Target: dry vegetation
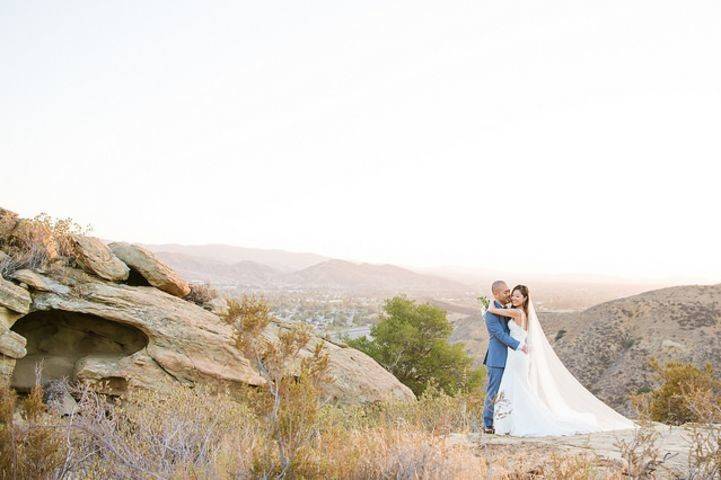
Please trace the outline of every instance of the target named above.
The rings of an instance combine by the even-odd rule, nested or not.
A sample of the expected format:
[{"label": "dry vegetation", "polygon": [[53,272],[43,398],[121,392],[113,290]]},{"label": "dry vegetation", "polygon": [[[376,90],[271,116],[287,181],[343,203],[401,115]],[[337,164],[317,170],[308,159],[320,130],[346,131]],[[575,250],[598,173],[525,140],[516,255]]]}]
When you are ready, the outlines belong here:
[{"label": "dry vegetation", "polygon": [[190,293],[184,297],[186,301],[192,302],[198,305],[202,305],[218,297],[218,293],[210,284],[206,283],[200,284],[190,284]]},{"label": "dry vegetation", "polygon": [[715,418],[707,418],[711,412],[705,409],[700,409],[700,398],[706,398],[710,401],[721,399],[721,382],[715,377],[712,367],[708,363],[702,370],[691,364],[676,362],[670,362],[662,366],[656,361],[652,359],[651,366],[656,374],[660,388],[638,397],[647,400],[646,407],[650,420],[673,425],[681,425],[691,422],[715,421],[721,423],[721,414]]},{"label": "dry vegetation", "polygon": [[42,213],[31,219],[22,219],[8,237],[3,240],[1,246],[9,254],[0,261],[0,275],[6,278],[16,271],[23,268],[36,269],[43,269],[56,260],[63,259],[72,259],[74,253],[72,239],[72,235],[86,235],[92,230],[90,226],[82,227],[70,218],[56,219],[44,213]]},{"label": "dry vegetation", "polygon": [[[238,342],[250,355],[254,350],[266,367],[268,384],[262,389],[247,388],[230,396],[224,389],[178,388],[171,396],[138,390],[122,401],[96,394],[79,385],[72,388],[62,381],[50,385],[55,397],[70,393],[79,400],[76,408],[63,418],[43,401],[43,389],[38,385],[22,403],[11,389],[0,389],[0,479],[276,479],[474,479],[478,478],[521,479],[660,479],[667,459],[660,455],[656,431],[644,417],[633,439],[616,444],[622,460],[616,463],[590,455],[572,455],[547,447],[486,445],[482,436],[475,442],[453,442],[458,433],[477,433],[483,401],[475,396],[449,396],[432,386],[416,402],[343,407],[322,402],[316,381],[323,378],[324,352],[317,348],[299,364],[292,375],[271,356],[298,355],[304,337],[291,330],[285,340],[271,348],[256,332],[266,316],[263,303],[250,299],[234,304],[235,319],[245,321],[252,338],[239,331]],[[709,389],[687,391],[689,407],[701,422],[688,427],[691,448],[687,472],[679,478],[698,480],[719,478],[721,465],[721,427],[709,424],[719,418],[721,408]],[[636,399],[642,414],[649,415],[650,395]]]},{"label": "dry vegetation", "polygon": [[8,390],[3,390],[0,479],[86,478],[95,479],[253,479],[257,478],[354,479],[472,479],[489,477],[489,462],[493,462],[493,478],[524,479],[540,478],[573,479],[606,478],[617,466],[599,465],[596,459],[584,457],[526,453],[518,450],[503,458],[495,451],[478,445],[454,444],[441,432],[467,431],[479,414],[466,399],[427,395],[412,405],[375,405],[371,407],[348,407],[322,406],[312,417],[286,415],[282,433],[305,432],[309,435],[301,453],[293,457],[289,467],[282,460],[281,445],[272,434],[279,427],[267,413],[267,403],[258,392],[248,390],[246,398],[238,401],[218,392],[181,388],[170,397],[139,390],[121,404],[86,390],[73,391],[79,398],[77,411],[63,419],[39,402],[40,388],[14,417],[8,413],[15,398]]}]

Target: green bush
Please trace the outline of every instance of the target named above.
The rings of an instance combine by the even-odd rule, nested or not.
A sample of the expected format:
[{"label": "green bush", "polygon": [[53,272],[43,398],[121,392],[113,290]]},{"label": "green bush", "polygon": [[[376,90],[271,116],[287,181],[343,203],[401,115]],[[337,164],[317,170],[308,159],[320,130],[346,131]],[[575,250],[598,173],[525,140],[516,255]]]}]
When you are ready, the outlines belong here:
[{"label": "green bush", "polygon": [[703,421],[695,412],[693,405],[693,399],[701,392],[705,392],[713,398],[721,398],[721,381],[715,377],[712,367],[709,363],[702,369],[688,363],[670,362],[663,366],[659,365],[656,360],[651,360],[651,367],[655,370],[660,382],[660,387],[649,393],[648,413],[651,420],[674,425],[679,425],[689,422]]},{"label": "green bush", "polygon": [[448,395],[479,390],[483,381],[483,371],[472,366],[473,360],[465,351],[463,344],[449,344],[449,337],[452,332],[452,326],[446,317],[446,311],[429,304],[418,304],[402,295],[385,301],[382,319],[371,330],[372,340],[365,337],[348,341],[349,345],[362,351],[371,356],[412,390],[417,395],[421,395],[431,382]]}]

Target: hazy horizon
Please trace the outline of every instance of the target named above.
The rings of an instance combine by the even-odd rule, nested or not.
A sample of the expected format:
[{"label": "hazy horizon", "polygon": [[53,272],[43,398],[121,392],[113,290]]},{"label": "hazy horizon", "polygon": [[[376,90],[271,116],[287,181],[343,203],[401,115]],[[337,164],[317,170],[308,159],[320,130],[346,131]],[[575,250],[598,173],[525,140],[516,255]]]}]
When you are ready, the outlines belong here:
[{"label": "hazy horizon", "polygon": [[219,244],[315,253],[341,259],[421,268],[451,266],[541,275],[572,274],[721,283],[721,226],[715,219],[721,148],[721,62],[715,61],[721,41],[721,4],[710,0],[684,4],[670,1],[549,2],[400,2],[167,2],[4,2],[0,7],[0,53],[6,72],[0,79],[0,156],[3,176],[0,205],[28,217],[44,212],[94,226],[94,236],[145,243]]},{"label": "hazy horizon", "polygon": [[451,273],[455,276],[466,275],[470,277],[476,276],[483,279],[498,277],[502,279],[504,275],[517,277],[520,281],[524,275],[536,279],[540,276],[544,276],[549,279],[571,279],[583,282],[624,282],[655,285],[667,284],[690,283],[698,282],[711,284],[720,283],[712,278],[695,277],[644,277],[636,278],[588,272],[541,272],[531,273],[522,270],[498,269],[479,266],[447,265],[418,265],[382,262],[373,262],[358,258],[341,258],[324,255],[323,252],[295,251],[279,248],[247,247],[249,246],[221,244],[190,244],[167,243],[165,244],[144,244],[158,251],[164,251],[163,246],[200,247],[225,247],[282,252],[303,255],[314,255],[324,257],[329,260],[342,260],[355,263],[390,264],[420,272],[426,272],[436,274]]}]

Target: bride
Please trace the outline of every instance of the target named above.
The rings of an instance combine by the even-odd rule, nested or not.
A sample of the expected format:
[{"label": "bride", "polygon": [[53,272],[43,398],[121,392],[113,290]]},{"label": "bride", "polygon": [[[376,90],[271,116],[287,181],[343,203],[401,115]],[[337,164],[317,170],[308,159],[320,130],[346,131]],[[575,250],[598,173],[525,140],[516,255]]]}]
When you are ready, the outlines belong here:
[{"label": "bride", "polygon": [[559,359],[546,338],[530,298],[528,288],[524,285],[518,285],[512,290],[511,299],[512,308],[500,308],[491,304],[487,312],[510,318],[509,327],[511,337],[527,346],[528,353],[508,348],[507,362],[501,381],[494,409],[495,433],[517,436],[536,436],[567,435],[634,428],[634,423],[616,412],[593,395],[576,380]]}]

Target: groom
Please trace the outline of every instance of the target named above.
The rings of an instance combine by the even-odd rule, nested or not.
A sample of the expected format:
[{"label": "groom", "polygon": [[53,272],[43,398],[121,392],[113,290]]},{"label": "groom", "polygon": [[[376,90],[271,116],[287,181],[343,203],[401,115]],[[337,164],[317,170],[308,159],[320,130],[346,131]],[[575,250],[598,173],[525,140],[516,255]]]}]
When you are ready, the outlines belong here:
[{"label": "groom", "polygon": [[[487,378],[486,395],[483,414],[484,424],[484,433],[492,434],[496,432],[493,427],[494,405],[506,364],[508,347],[527,353],[526,345],[511,337],[508,325],[509,318],[485,312],[484,317],[489,336],[488,348],[483,362],[487,369]],[[499,280],[492,283],[492,293],[495,300],[494,305],[498,308],[503,308],[510,302],[511,292],[507,284]]]}]

